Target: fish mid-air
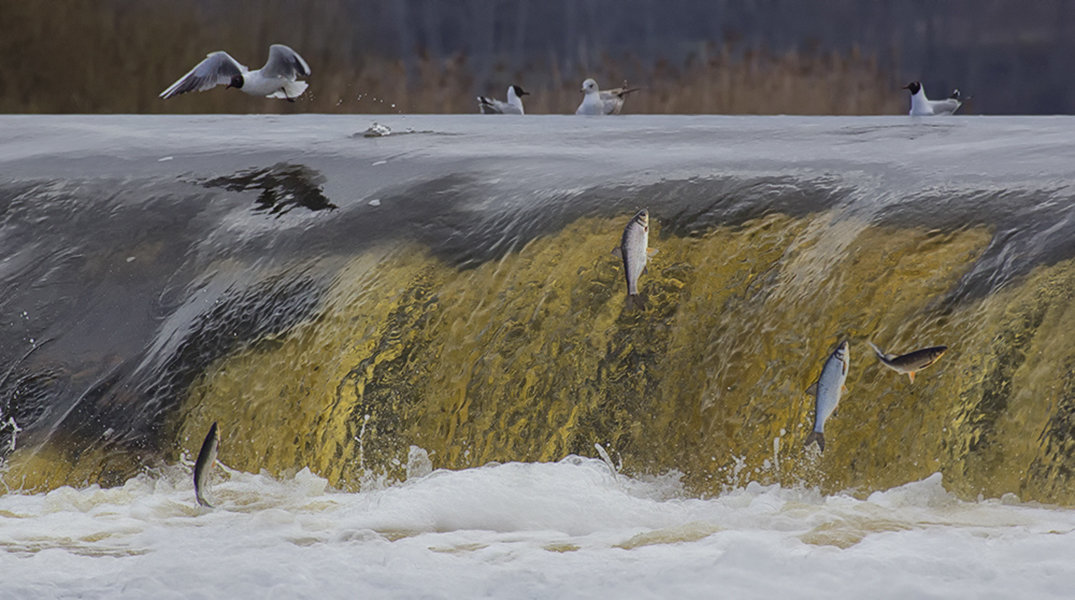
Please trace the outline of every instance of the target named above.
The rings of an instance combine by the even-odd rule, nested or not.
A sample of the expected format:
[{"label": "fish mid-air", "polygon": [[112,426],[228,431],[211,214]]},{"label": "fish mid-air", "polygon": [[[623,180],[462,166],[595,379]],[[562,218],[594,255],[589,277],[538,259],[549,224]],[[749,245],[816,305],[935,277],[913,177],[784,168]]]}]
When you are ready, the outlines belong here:
[{"label": "fish mid-air", "polygon": [[962,105],[959,89],[954,90],[952,95],[948,98],[943,100],[929,100],[926,96],[924,88],[920,82],[914,81],[903,87],[911,92],[911,108],[909,114],[913,116],[927,116],[953,114]]},{"label": "fish mid-air", "polygon": [[925,348],[901,355],[889,354],[885,353],[871,341],[869,343],[882,363],[887,367],[900,374],[907,374],[912,384],[914,381],[916,372],[929,366],[938,360],[947,350],[947,346],[938,346]]},{"label": "fish mid-air", "polygon": [[807,393],[813,393],[815,397],[815,414],[813,431],[807,437],[804,445],[808,446],[815,441],[822,452],[825,448],[824,429],[824,424],[835,410],[844,390],[849,368],[849,343],[845,339],[827,359],[816,382],[807,389]]},{"label": "fish mid-air", "polygon": [[647,263],[649,258],[658,252],[648,247],[649,215],[647,209],[642,209],[632,217],[626,226],[622,235],[620,245],[613,249],[613,254],[619,256],[623,262],[627,287],[627,293],[626,306],[628,310],[632,308],[645,309],[645,301],[638,291],[638,281],[640,276],[647,271]]},{"label": "fish mid-air", "polygon": [[309,87],[306,82],[296,80],[300,77],[308,77],[311,73],[310,67],[301,56],[289,47],[281,44],[275,44],[270,47],[268,60],[261,69],[250,71],[224,51],[212,52],[201,62],[160,94],[164,100],[191,91],[204,91],[221,84],[239,89],[250,95],[284,99],[292,102]]},{"label": "fish mid-air", "polygon": [[482,96],[477,96],[480,112],[483,114],[507,114],[524,115],[525,113],[522,100],[522,96],[530,94],[517,85],[512,85],[507,88],[506,102],[493,98]]},{"label": "fish mid-air", "polygon": [[583,82],[581,92],[585,94],[583,100],[576,110],[576,115],[601,115],[620,114],[625,98],[628,94],[638,90],[638,88],[628,88],[625,80],[623,87],[603,91],[598,88],[597,82],[590,77]]},{"label": "fish mid-air", "polygon": [[199,505],[212,508],[211,504],[205,500],[203,493],[206,487],[211,469],[216,461],[219,443],[217,422],[213,422],[200,449],[194,468],[194,484],[196,500]]}]

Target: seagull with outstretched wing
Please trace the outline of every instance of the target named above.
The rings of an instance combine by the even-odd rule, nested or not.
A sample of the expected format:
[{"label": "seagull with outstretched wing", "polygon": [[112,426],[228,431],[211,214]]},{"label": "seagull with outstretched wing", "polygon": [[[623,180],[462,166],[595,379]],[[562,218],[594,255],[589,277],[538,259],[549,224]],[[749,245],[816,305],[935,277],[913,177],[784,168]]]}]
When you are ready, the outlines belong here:
[{"label": "seagull with outstretched wing", "polygon": [[224,51],[212,52],[201,62],[160,94],[160,98],[167,99],[190,91],[204,91],[222,84],[239,89],[247,94],[293,101],[307,89],[308,83],[296,79],[311,75],[310,67],[301,56],[286,45],[275,44],[270,47],[268,60],[261,69],[251,71]]}]

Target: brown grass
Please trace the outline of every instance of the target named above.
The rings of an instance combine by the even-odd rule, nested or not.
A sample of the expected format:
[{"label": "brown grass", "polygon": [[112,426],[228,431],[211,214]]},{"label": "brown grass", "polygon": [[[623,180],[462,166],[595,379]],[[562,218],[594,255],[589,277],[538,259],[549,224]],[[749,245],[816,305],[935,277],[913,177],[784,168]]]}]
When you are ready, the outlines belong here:
[{"label": "brown grass", "polygon": [[[289,0],[231,1],[220,13],[204,14],[172,3],[113,0],[91,3],[78,0],[29,0],[4,3],[5,36],[0,39],[0,53],[10,58],[0,65],[0,112],[15,113],[299,113],[476,113],[476,93],[503,98],[507,84],[518,83],[531,92],[526,103],[528,113],[572,113],[582,98],[579,89],[582,79],[593,76],[603,87],[618,87],[628,76],[632,85],[643,88],[628,99],[624,113],[811,114],[901,114],[908,103],[890,69],[881,68],[875,59],[853,51],[845,55],[791,52],[737,51],[728,45],[705,45],[680,63],[605,54],[593,70],[564,72],[554,56],[516,68],[500,63],[481,81],[467,56],[436,58],[418,55],[407,60],[363,54],[344,15],[346,0],[322,0],[297,10]],[[212,50],[224,49],[252,69],[262,65],[270,42],[291,44],[311,65],[310,90],[296,103],[257,99],[223,88],[162,101],[157,95]],[[253,27],[241,15],[260,14]]]}]

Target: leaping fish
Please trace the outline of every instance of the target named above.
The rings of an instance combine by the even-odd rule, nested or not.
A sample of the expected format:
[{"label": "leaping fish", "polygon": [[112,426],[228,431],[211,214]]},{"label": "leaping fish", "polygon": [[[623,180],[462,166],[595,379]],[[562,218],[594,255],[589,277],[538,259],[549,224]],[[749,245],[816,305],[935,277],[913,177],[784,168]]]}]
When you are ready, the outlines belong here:
[{"label": "leaping fish", "polygon": [[197,503],[202,506],[213,508],[204,498],[203,493],[207,485],[209,473],[216,460],[219,444],[217,422],[213,422],[201,447],[194,469],[194,484]]},{"label": "leaping fish", "polygon": [[621,257],[624,265],[627,290],[626,306],[628,310],[632,308],[645,309],[645,301],[638,291],[638,278],[647,271],[648,258],[657,253],[656,249],[648,248],[649,215],[647,209],[643,209],[634,215],[625,228],[621,238],[620,246],[613,249],[613,254]]},{"label": "leaping fish", "polygon": [[947,346],[938,346],[925,348],[901,355],[889,354],[885,353],[871,341],[869,343],[882,363],[889,368],[901,374],[907,374],[911,382],[914,382],[916,372],[929,366],[938,360],[947,350]]},{"label": "leaping fish", "polygon": [[809,446],[812,442],[817,442],[819,449],[824,452],[825,442],[823,431],[825,422],[835,410],[842,394],[849,369],[849,343],[845,339],[828,358],[824,364],[817,381],[808,388],[806,392],[815,394],[815,414],[813,431],[806,437],[805,446]]}]

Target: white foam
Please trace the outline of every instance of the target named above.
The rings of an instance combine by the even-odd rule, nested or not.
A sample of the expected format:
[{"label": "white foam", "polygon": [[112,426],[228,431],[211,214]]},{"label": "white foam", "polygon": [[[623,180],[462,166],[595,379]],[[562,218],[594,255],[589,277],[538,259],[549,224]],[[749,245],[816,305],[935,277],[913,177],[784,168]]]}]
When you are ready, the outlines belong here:
[{"label": "white foam", "polygon": [[1075,583],[1075,571],[1067,565],[1075,545],[1075,514],[1071,510],[1019,504],[1012,499],[962,503],[944,490],[940,474],[859,500],[847,495],[824,496],[816,490],[751,484],[710,499],[686,498],[676,475],[647,479],[614,476],[605,461],[575,457],[553,464],[507,463],[460,471],[428,471],[424,453],[412,448],[412,480],[359,493],[339,493],[306,469],[289,478],[234,472],[212,483],[215,511],[195,506],[189,469],[177,467],[155,477],[141,476],[118,488],[61,488],[47,494],[0,496],[0,597],[49,598],[66,595],[118,598],[173,597],[445,597],[689,598],[730,597],[904,598],[909,597],[1065,597]]}]

